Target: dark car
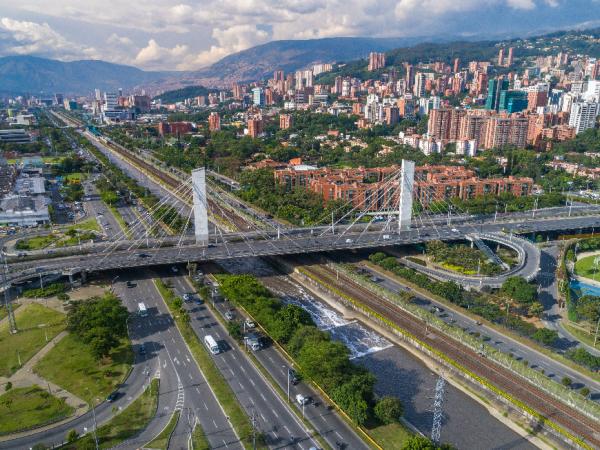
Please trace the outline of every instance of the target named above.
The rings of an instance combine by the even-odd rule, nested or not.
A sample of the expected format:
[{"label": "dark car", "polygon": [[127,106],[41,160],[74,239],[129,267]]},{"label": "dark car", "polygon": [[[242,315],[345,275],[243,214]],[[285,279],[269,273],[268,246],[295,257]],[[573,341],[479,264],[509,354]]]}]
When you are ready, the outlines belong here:
[{"label": "dark car", "polygon": [[300,378],[296,371],[292,369],[289,369],[289,372],[290,382],[294,385],[298,384],[300,382]]},{"label": "dark car", "polygon": [[108,396],[106,400],[108,402],[112,402],[116,400],[120,397],[120,393],[117,391],[115,391],[108,395]]}]

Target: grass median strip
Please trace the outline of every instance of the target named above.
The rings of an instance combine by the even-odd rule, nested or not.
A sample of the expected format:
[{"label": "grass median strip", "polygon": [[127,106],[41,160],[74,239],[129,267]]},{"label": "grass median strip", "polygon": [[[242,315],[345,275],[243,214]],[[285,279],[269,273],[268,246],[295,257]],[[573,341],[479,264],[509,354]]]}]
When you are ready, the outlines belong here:
[{"label": "grass median strip", "polygon": [[194,428],[191,436],[190,445],[190,450],[210,450],[210,446],[206,438],[204,431],[201,426],[197,423]]},{"label": "grass median strip", "polygon": [[128,226],[125,221],[121,214],[115,206],[107,204],[108,209],[109,209],[115,218],[121,229],[124,233],[127,238],[130,239],[131,237],[131,233]]},{"label": "grass median strip", "polygon": [[[149,423],[156,413],[158,403],[159,379],[153,379],[150,384],[142,394],[131,404],[108,422],[98,428],[97,433],[99,448],[111,448],[124,441],[136,435],[146,428]],[[76,450],[81,449],[94,448],[94,436],[92,431],[73,442],[64,445],[61,449],[68,450]]]},{"label": "grass median strip", "polygon": [[170,440],[171,436],[175,429],[179,420],[181,412],[180,410],[175,410],[169,422],[165,428],[150,442],[143,447],[147,449],[167,450]]},{"label": "grass median strip", "polygon": [[234,393],[208,353],[189,323],[189,316],[185,319],[187,312],[175,309],[174,302],[177,297],[162,280],[155,280],[155,285],[168,307],[184,340],[187,344],[195,360],[223,409],[229,418],[232,426],[246,448],[251,448],[252,432],[252,426],[248,416],[241,407]]}]

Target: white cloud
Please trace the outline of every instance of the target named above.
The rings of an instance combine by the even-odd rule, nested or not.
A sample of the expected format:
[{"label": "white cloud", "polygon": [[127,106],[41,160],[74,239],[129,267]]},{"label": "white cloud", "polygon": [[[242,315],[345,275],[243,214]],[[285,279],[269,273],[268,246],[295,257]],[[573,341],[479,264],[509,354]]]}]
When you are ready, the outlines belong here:
[{"label": "white cloud", "polygon": [[81,58],[94,58],[98,56],[96,50],[90,47],[86,47],[69,41],[60,34],[54,30],[46,23],[40,23],[25,21],[14,20],[3,16],[0,20],[0,52],[3,54],[20,54],[18,55],[31,54],[41,56],[48,56],[67,60]]},{"label": "white cloud", "polygon": [[173,67],[179,69],[183,66],[183,61],[188,54],[190,48],[186,45],[177,45],[173,48],[161,47],[154,39],[150,39],[146,47],[142,48],[137,54],[133,63],[146,68],[157,69],[167,67]]},{"label": "white cloud", "polygon": [[[554,19],[539,24],[540,28],[555,28],[561,24],[600,19],[600,9],[580,6],[594,4],[599,0],[302,0],[131,0],[43,0],[20,0],[10,7],[17,18],[46,17],[54,29],[45,23],[12,20],[20,25],[8,30],[0,24],[0,54],[34,51],[67,59],[90,54],[100,54],[102,59],[138,65],[143,68],[173,69],[178,68],[195,69],[211,63],[231,53],[275,39],[302,39],[339,36],[438,36],[447,33],[476,34],[486,32],[513,32],[509,17],[520,15],[534,23],[544,14],[555,10]],[[85,27],[96,30],[97,39],[89,38],[90,48],[67,40],[63,35],[76,36]],[[71,34],[59,34],[65,29],[71,26]],[[496,15],[499,25],[488,31],[489,24],[496,24]],[[573,18],[566,22],[563,17],[568,14]],[[579,7],[569,7],[576,2]]]}]

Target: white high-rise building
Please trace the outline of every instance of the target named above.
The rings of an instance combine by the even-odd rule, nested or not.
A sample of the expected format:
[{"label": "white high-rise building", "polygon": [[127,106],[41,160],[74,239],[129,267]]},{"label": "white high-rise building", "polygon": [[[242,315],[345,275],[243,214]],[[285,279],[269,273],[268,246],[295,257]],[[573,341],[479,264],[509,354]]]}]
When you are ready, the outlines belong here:
[{"label": "white high-rise building", "polygon": [[117,93],[113,93],[105,92],[104,95],[104,100],[103,111],[113,111],[117,108],[118,104],[118,95]]},{"label": "white high-rise building", "polygon": [[413,89],[414,96],[421,97],[425,96],[426,89],[425,91],[426,76],[425,73],[419,72],[415,75],[415,81]]},{"label": "white high-rise building", "polygon": [[590,80],[587,84],[587,90],[582,95],[585,100],[591,102],[600,102],[600,80]]},{"label": "white high-rise building", "polygon": [[569,126],[575,128],[577,134],[591,128],[594,128],[597,116],[600,114],[600,103],[596,102],[576,102],[572,104],[569,120]]}]

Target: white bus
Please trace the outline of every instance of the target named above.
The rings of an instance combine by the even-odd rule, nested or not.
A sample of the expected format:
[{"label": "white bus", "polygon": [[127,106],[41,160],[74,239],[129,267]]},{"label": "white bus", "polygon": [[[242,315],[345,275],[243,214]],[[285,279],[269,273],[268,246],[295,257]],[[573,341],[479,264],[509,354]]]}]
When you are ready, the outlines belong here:
[{"label": "white bus", "polygon": [[141,303],[138,303],[138,311],[140,316],[142,317],[146,317],[148,314],[147,309],[144,303],[143,302],[139,302]]},{"label": "white bus", "polygon": [[214,355],[220,353],[220,349],[217,343],[214,338],[210,335],[206,335],[204,338],[204,342],[209,351]]}]

